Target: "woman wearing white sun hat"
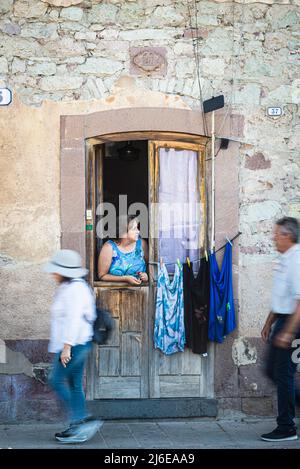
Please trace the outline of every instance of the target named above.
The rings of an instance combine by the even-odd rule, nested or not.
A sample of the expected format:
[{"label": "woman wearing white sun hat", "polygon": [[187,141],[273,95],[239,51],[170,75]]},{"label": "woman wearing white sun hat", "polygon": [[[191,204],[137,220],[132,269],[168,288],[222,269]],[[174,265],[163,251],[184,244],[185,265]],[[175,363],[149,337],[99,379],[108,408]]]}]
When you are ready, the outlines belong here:
[{"label": "woman wearing white sun hat", "polygon": [[85,363],[92,346],[93,329],[92,324],[96,316],[94,295],[84,278],[89,271],[82,267],[82,261],[80,255],[72,250],[63,249],[58,251],[44,267],[45,271],[52,274],[58,285],[51,309],[51,335],[49,345],[49,351],[55,354],[52,371],[49,378],[49,384],[55,391],[64,405],[69,415],[70,425],[65,431],[54,434],[57,440],[64,443],[84,442],[93,435],[87,432],[82,432],[83,424],[89,419],[86,410],[83,386],[83,376]]}]

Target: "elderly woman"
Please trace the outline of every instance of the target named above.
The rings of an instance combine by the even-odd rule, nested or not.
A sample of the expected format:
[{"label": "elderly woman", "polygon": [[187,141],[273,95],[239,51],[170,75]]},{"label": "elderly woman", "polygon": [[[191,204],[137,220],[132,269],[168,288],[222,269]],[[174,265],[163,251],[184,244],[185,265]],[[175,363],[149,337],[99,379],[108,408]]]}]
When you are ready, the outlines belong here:
[{"label": "elderly woman", "polygon": [[107,241],[103,246],[100,253],[98,263],[98,275],[100,280],[109,281],[119,281],[126,282],[131,285],[137,286],[148,281],[148,277],[146,271],[146,264],[148,261],[148,247],[146,241],[140,238],[140,232],[138,226],[138,219],[133,216],[128,216],[124,217],[119,217],[117,225],[117,231],[118,239]]}]

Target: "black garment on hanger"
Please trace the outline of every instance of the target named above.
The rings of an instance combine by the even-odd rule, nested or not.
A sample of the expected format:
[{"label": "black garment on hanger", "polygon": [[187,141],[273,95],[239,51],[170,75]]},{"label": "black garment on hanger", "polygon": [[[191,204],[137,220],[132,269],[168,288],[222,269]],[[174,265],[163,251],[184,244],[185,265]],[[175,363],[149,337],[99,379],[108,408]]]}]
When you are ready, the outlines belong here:
[{"label": "black garment on hanger", "polygon": [[193,353],[202,354],[207,353],[208,331],[209,308],[210,292],[210,277],[209,262],[203,257],[200,262],[200,266],[196,279],[193,272],[193,263],[190,261],[190,266],[186,263],[183,264],[183,279],[184,301],[184,317],[186,341],[186,346],[191,349],[192,349]]}]

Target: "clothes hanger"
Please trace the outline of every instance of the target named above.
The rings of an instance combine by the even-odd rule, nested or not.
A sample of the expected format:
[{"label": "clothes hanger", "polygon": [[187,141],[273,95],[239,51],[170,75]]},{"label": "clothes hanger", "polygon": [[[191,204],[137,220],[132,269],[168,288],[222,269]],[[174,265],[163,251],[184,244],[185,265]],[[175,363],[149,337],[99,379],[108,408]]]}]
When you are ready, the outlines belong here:
[{"label": "clothes hanger", "polygon": [[180,269],[182,268],[179,258],[177,258],[177,263]]},{"label": "clothes hanger", "polygon": [[186,258],[189,269],[191,266],[191,265],[189,257]]},{"label": "clothes hanger", "polygon": [[205,249],[205,256],[207,263],[208,261],[208,256],[207,249]]},{"label": "clothes hanger", "polygon": [[231,246],[233,246],[232,243],[228,237],[227,236],[224,238],[228,241]]}]

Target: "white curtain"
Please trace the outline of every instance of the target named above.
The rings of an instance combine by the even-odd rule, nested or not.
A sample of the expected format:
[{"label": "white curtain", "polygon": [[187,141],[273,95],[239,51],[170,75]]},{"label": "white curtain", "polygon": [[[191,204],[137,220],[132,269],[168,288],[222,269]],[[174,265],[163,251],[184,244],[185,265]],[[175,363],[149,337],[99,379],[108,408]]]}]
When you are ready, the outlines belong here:
[{"label": "white curtain", "polygon": [[[172,148],[160,148],[159,153],[160,174],[159,189],[159,257],[162,257],[165,263],[175,263],[178,257],[181,263],[186,261],[187,255],[192,260],[199,258],[199,229],[202,217],[201,211],[199,189],[197,185],[198,156],[197,152],[189,150],[176,150]],[[174,265],[167,266],[169,272],[174,272]],[[196,269],[199,264],[195,264]]]}]

